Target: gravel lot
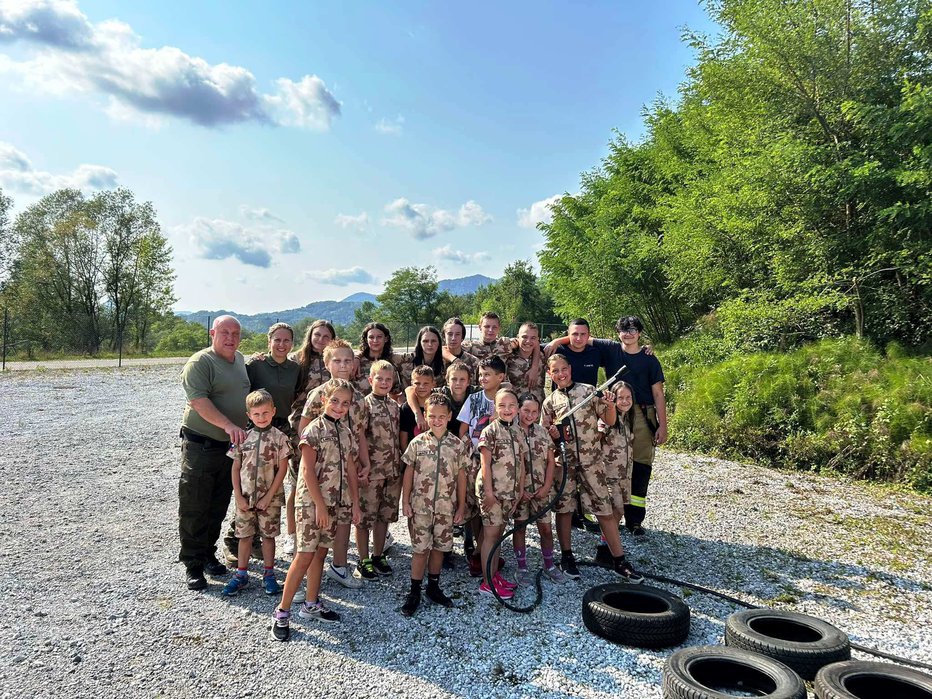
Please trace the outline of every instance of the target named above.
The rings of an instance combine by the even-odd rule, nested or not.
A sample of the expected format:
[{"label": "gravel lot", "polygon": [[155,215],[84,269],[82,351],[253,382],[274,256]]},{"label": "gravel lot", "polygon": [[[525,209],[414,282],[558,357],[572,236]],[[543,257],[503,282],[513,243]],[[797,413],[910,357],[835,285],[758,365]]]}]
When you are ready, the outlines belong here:
[{"label": "gravel lot", "polygon": [[[323,627],[294,617],[292,642],[276,645],[267,635],[274,603],[255,584],[233,600],[222,599],[216,580],[204,594],[187,592],[177,563],[176,494],[179,459],[178,425],[184,403],[176,366],[115,370],[53,371],[0,376],[0,422],[4,427],[0,460],[3,480],[0,591],[0,696],[261,696],[270,692],[332,697],[403,696],[660,697],[661,668],[670,651],[645,651],[613,645],[589,634],[581,623],[580,600],[586,586],[613,580],[610,573],[588,567],[581,582],[558,588],[546,584],[544,604],[531,615],[514,615],[477,594],[462,562],[441,581],[461,607],[450,611],[426,606],[411,620],[396,612],[406,590],[409,566],[406,527],[396,523],[395,576],[352,592],[326,583],[322,593],[345,616],[342,624]],[[838,625],[858,643],[932,663],[932,555],[931,498],[805,475],[764,469],[709,458],[663,452],[655,468],[648,521],[650,536],[625,543],[638,568],[706,585],[755,603],[805,611]],[[685,597],[694,617],[688,645],[721,643],[724,618],[736,608],[716,598],[669,588]],[[594,535],[576,532],[574,548],[580,556],[592,555]],[[288,562],[278,560],[281,579]]]}]

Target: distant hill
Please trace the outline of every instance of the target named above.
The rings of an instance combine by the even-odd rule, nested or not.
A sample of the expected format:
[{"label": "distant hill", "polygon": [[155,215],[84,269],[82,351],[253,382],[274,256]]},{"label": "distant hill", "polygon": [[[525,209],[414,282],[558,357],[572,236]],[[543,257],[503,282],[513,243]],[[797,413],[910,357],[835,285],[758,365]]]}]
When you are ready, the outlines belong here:
[{"label": "distant hill", "polygon": [[[274,322],[285,322],[293,325],[305,318],[324,318],[336,324],[345,325],[353,321],[355,310],[366,301],[377,303],[376,296],[365,291],[350,295],[341,301],[330,300],[313,302],[303,307],[251,315],[239,314],[232,310],[220,310],[180,311],[175,314],[188,321],[206,324],[208,317],[213,318],[225,314],[236,315],[244,328],[256,332],[265,332]],[[447,291],[453,295],[462,295],[473,293],[482,286],[487,285],[497,280],[481,275],[474,275],[464,278],[440,280],[437,287],[442,291]]]},{"label": "distant hill", "polygon": [[467,295],[476,291],[481,287],[488,285],[498,280],[478,274],[467,277],[445,280],[439,280],[438,285],[439,291],[446,291],[455,296]]}]

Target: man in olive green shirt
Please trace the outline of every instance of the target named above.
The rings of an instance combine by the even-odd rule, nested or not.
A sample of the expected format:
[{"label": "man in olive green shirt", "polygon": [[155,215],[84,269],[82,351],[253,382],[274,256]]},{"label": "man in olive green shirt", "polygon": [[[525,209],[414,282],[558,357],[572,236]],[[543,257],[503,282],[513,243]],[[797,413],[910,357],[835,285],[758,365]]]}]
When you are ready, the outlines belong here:
[{"label": "man in olive green shirt", "polygon": [[182,457],[179,487],[179,530],[181,545],[179,560],[186,565],[188,589],[199,590],[206,588],[205,571],[212,575],[224,575],[229,571],[216,557],[216,545],[232,494],[231,461],[227,454],[230,444],[238,444],[245,439],[246,413],[245,398],[251,388],[243,357],[237,350],[240,340],[241,329],[237,318],[227,315],[216,318],[210,331],[211,346],[192,355],[183,368],[182,381],[187,400],[182,423]]}]

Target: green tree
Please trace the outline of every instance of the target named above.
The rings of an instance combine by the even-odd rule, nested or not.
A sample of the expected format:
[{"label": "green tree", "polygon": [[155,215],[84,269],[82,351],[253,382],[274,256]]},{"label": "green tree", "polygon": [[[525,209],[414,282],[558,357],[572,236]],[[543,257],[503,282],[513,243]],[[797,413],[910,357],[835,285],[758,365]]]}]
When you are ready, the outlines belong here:
[{"label": "green tree", "polygon": [[390,327],[416,326],[434,321],[438,296],[438,284],[436,270],[432,265],[425,267],[405,267],[395,271],[385,285],[383,291],[377,298],[380,306],[379,314]]},{"label": "green tree", "polygon": [[517,260],[508,265],[499,280],[479,289],[474,302],[480,313],[485,310],[493,310],[500,315],[503,328],[511,328],[515,330],[522,321],[533,321],[539,324],[557,324],[562,320],[555,315],[552,298],[542,286],[529,261]]}]

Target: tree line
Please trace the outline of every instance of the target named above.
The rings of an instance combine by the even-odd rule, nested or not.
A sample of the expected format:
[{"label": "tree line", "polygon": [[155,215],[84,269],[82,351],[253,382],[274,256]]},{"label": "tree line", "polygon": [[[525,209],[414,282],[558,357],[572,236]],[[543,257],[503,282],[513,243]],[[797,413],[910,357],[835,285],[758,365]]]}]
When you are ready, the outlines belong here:
[{"label": "tree line", "polygon": [[11,315],[14,348],[33,353],[83,353],[95,355],[105,350],[116,351],[130,349],[141,352],[152,348],[152,326],[168,315],[174,302],[172,251],[161,231],[151,202],[139,203],[128,189],[99,192],[89,197],[74,189],[62,189],[46,196],[11,220],[12,199],[0,193],[0,303]]},{"label": "tree line", "polygon": [[710,0],[704,4],[722,32],[713,39],[686,31],[685,38],[698,54],[676,101],[660,99],[645,108],[646,136],[634,143],[616,134],[602,163],[582,176],[579,194],[559,199],[551,222],[540,226],[547,242],[540,256],[543,278],[559,313],[590,315],[604,332],[621,312],[642,315],[655,339],[667,343],[691,332],[739,350],[783,349],[809,340],[851,334],[882,344],[891,340],[913,346],[928,342],[932,319],[932,14],[928,0]]}]

